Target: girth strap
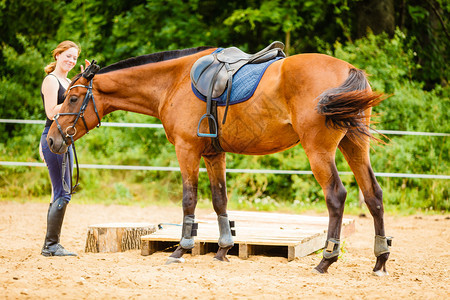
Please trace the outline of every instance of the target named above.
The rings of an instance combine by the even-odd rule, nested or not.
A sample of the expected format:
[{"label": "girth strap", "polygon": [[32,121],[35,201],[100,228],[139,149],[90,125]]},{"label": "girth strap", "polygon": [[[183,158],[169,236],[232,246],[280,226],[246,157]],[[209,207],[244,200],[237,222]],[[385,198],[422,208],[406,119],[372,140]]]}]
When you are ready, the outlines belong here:
[{"label": "girth strap", "polygon": [[227,71],[228,77],[227,91],[226,106],[223,118],[222,124],[225,124],[227,114],[229,106],[231,92],[232,88],[233,70],[230,66],[226,61],[225,66]]},{"label": "girth strap", "polygon": [[[210,132],[212,132],[214,127],[215,125],[218,133],[217,112],[217,103],[216,101],[212,101],[211,106],[211,113],[214,117],[214,119],[209,119],[209,122]],[[211,140],[213,148],[219,153],[224,152],[224,151],[220,144],[218,135],[215,137],[211,137]]]}]

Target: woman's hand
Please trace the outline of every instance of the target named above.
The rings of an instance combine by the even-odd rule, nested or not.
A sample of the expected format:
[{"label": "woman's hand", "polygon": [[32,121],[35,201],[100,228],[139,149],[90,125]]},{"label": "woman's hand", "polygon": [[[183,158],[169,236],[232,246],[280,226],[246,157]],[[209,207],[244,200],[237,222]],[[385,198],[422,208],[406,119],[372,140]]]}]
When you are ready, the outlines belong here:
[{"label": "woman's hand", "polygon": [[82,74],[86,68],[90,65],[90,63],[86,58],[85,61],[85,67],[82,65],[80,65],[81,71]]}]

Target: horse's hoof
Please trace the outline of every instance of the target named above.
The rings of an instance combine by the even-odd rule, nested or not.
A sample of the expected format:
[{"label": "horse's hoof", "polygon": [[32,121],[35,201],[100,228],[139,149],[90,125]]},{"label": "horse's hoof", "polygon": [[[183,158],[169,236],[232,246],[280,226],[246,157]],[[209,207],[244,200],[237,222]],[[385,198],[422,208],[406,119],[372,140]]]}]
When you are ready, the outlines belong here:
[{"label": "horse's hoof", "polygon": [[214,256],[213,261],[225,262],[229,262],[231,261],[227,258],[220,259],[216,257],[215,258]]},{"label": "horse's hoof", "polygon": [[382,277],[387,276],[390,274],[386,271],[378,270],[377,271],[373,271],[372,274],[373,276]]},{"label": "horse's hoof", "polygon": [[179,258],[169,257],[166,262],[165,264],[168,265],[174,263],[184,263],[185,261],[186,260],[182,257]]},{"label": "horse's hoof", "polygon": [[315,268],[310,271],[314,274],[318,274],[323,275],[321,274],[326,274],[327,272],[322,271],[317,269],[318,268]]}]

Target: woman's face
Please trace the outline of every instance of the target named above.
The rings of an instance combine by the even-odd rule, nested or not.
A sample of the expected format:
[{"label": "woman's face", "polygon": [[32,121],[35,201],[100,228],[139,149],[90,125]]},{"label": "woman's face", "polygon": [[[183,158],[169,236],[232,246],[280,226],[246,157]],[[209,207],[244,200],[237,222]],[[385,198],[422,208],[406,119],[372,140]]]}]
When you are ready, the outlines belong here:
[{"label": "woman's face", "polygon": [[69,72],[76,64],[78,57],[78,49],[72,47],[56,56],[57,64],[64,72]]}]

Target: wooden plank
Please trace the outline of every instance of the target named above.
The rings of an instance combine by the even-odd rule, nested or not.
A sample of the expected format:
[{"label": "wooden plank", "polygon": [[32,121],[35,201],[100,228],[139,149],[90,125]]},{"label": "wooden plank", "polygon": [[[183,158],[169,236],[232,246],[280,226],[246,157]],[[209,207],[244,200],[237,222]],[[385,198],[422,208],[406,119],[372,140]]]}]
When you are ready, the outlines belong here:
[{"label": "wooden plank", "polygon": [[194,247],[191,251],[191,254],[194,255],[203,255],[207,253],[207,249],[208,247],[207,242],[201,241],[202,242],[196,241],[194,245]]},{"label": "wooden plank", "polygon": [[239,251],[238,257],[242,259],[246,259],[249,258],[250,255],[253,255],[252,250],[252,246],[246,243],[238,243]]},{"label": "wooden plank", "polygon": [[317,235],[310,239],[304,242],[294,246],[290,246],[288,249],[288,261],[291,261],[297,258],[303,257],[308,255],[324,247],[326,239],[327,239],[327,234],[326,232]]},{"label": "wooden plank", "polygon": [[150,241],[148,240],[142,240],[141,238],[141,255],[143,256],[147,256],[153,253],[155,252],[150,252]]}]

